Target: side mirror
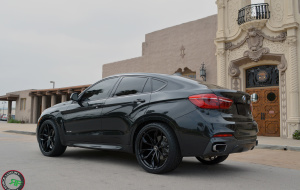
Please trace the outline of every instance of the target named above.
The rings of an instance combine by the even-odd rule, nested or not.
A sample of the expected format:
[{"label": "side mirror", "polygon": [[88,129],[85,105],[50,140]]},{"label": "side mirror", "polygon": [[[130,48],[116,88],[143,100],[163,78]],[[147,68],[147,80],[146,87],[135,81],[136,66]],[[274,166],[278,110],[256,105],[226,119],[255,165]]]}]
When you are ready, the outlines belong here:
[{"label": "side mirror", "polygon": [[70,97],[70,99],[77,102],[78,100],[78,93],[76,92],[74,93],[72,93]]}]

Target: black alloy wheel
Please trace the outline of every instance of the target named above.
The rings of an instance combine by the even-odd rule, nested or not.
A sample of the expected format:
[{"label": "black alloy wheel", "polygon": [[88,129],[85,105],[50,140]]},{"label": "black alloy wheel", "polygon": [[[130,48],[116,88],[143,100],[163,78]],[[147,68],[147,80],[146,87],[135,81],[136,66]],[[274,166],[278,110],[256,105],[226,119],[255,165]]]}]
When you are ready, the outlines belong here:
[{"label": "black alloy wheel", "polygon": [[163,124],[159,123],[153,123],[145,126],[139,133],[136,140],[135,147],[136,156],[139,163],[147,172],[154,173],[163,173],[168,172],[173,170],[181,163],[182,159],[179,149],[178,143],[175,135],[173,131],[167,126]]},{"label": "black alloy wheel", "polygon": [[64,153],[66,146],[63,146],[60,141],[59,137],[58,130],[54,122],[50,120],[45,120],[39,129],[38,131],[37,138],[41,152],[46,156],[58,156]]},{"label": "black alloy wheel", "polygon": [[202,163],[206,165],[212,165],[220,163],[224,161],[228,158],[229,155],[225,155],[223,156],[219,156],[203,157],[196,157],[196,159],[200,161]]}]

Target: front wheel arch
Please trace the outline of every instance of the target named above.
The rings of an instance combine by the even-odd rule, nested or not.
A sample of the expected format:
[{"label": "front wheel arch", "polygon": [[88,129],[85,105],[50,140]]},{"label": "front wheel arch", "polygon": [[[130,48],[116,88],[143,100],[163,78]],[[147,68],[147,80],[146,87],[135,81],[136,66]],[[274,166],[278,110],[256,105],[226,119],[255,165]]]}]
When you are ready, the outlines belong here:
[{"label": "front wheel arch", "polygon": [[58,127],[60,139],[62,144],[65,146],[67,146],[64,134],[65,134],[63,128],[62,130],[61,125],[58,124],[55,117],[51,115],[44,115],[43,117],[39,119],[37,126],[36,133],[37,134],[40,128],[45,121],[50,120],[55,123]]}]

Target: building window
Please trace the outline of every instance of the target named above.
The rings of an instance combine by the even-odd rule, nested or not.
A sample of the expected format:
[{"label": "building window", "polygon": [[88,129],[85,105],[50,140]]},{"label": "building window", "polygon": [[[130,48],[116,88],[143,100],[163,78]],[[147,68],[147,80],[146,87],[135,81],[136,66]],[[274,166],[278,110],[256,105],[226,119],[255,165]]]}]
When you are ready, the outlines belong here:
[{"label": "building window", "polygon": [[263,66],[260,66],[251,68],[246,70],[246,88],[262,87],[271,86],[279,86],[279,71],[276,65],[267,65]]},{"label": "building window", "polygon": [[20,105],[20,110],[25,110],[26,108],[26,98],[21,98]]}]

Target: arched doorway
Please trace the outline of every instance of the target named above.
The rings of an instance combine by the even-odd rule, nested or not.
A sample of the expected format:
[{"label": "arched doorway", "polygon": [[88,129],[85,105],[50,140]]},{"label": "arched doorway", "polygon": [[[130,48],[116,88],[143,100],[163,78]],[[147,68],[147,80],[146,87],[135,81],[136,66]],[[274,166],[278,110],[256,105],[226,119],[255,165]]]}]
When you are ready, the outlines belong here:
[{"label": "arched doorway", "polygon": [[280,99],[279,94],[280,96],[279,89],[279,71],[276,65],[263,65],[261,66],[253,67],[246,70],[246,92],[250,94],[256,94],[258,98],[256,102],[253,102],[253,114],[254,120],[258,123],[259,131],[258,135],[267,136],[271,136],[280,137]]}]

